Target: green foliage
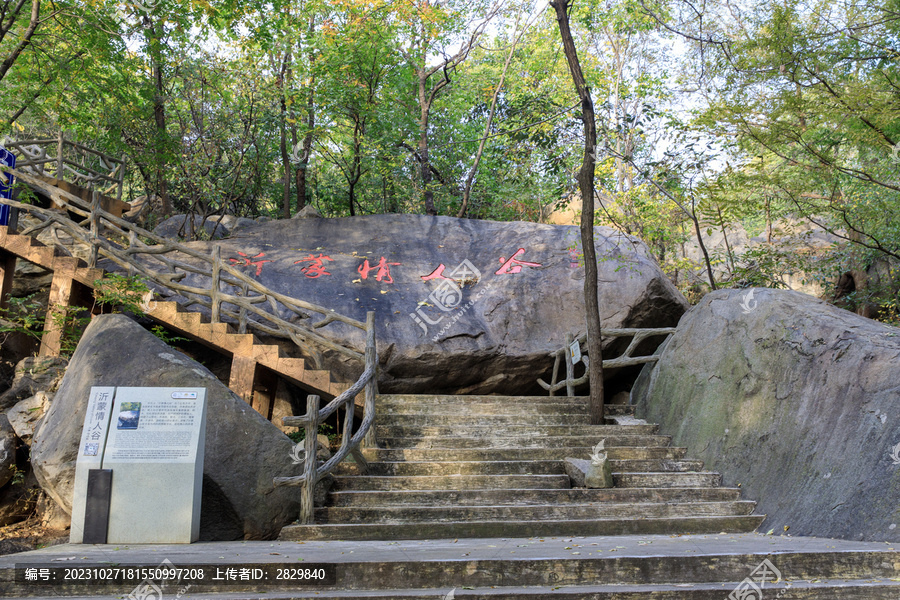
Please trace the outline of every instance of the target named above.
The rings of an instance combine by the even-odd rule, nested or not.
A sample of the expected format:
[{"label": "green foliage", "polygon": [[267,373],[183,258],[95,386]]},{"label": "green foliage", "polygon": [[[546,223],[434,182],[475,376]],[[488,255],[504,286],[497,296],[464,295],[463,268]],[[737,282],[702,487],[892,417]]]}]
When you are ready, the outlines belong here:
[{"label": "green foliage", "polygon": [[99,306],[105,307],[113,312],[129,313],[143,317],[145,307],[153,296],[144,282],[136,276],[124,276],[116,274],[109,274],[102,278],[94,281],[94,293],[95,305],[89,309],[85,309],[73,306],[67,308],[57,307],[52,311],[50,317],[57,328],[62,331],[60,354],[65,357],[72,356],[85,329],[90,322],[94,311]]},{"label": "green foliage", "polygon": [[26,478],[27,472],[24,470],[18,468],[16,464],[11,464],[9,467],[13,474],[9,482],[10,485],[19,485],[24,484]]},{"label": "green foliage", "polygon": [[[437,61],[451,58],[468,41],[491,8],[484,0],[457,0],[426,4],[400,0],[275,1],[267,4],[165,0],[142,4],[43,2],[38,32],[17,56],[13,51],[28,30],[27,10],[0,25],[0,55],[9,69],[0,68],[0,129],[24,137],[53,137],[63,127],[69,136],[116,156],[128,155],[125,197],[166,192],[172,212],[279,217],[309,201],[324,215],[423,212],[423,195],[431,193],[437,214],[454,216],[461,208],[464,181],[473,162],[511,42],[526,19],[530,24],[517,44],[497,104],[466,214],[470,218],[538,221],[557,204],[572,198],[579,166],[582,129],[552,10],[530,15],[533,6],[516,1],[504,4],[467,56],[431,73]],[[787,275],[801,273],[823,283],[847,268],[859,270],[886,258],[900,259],[900,191],[895,150],[900,139],[897,40],[900,21],[894,0],[790,0],[781,3],[708,1],[699,5],[648,0],[605,0],[572,4],[570,13],[580,60],[594,100],[598,126],[597,221],[644,240],[667,273],[686,293],[698,295],[706,284],[705,265],[685,259],[682,247],[693,239],[695,218],[704,237],[745,227],[749,235],[766,235],[780,218],[813,219],[863,252],[840,245],[811,254],[761,244],[743,256],[728,247],[711,255],[721,285],[783,285]],[[141,315],[140,289],[121,282],[106,284],[99,302]],[[890,284],[880,292],[859,292],[858,303],[877,302],[890,314]],[[422,144],[427,144],[428,184],[424,183]],[[24,186],[19,199],[32,202]]]},{"label": "green foliage", "polygon": [[137,276],[126,276],[112,273],[94,281],[94,298],[98,304],[110,307],[116,312],[131,313],[137,316],[143,316],[145,308],[152,298],[152,293],[146,283]]},{"label": "green foliage", "polygon": [[[326,423],[321,423],[318,428],[318,434],[327,436],[330,442],[334,441],[338,436],[335,432],[334,427]],[[306,436],[306,432],[304,428],[300,428],[298,431],[287,434],[293,443],[297,444],[305,440]]]},{"label": "green foliage", "polygon": [[161,325],[157,325],[152,327],[150,331],[154,335],[168,345],[175,345],[180,342],[186,342],[191,341],[187,338],[174,335],[169,332]]},{"label": "green foliage", "polygon": [[44,323],[44,306],[39,302],[34,300],[35,294],[24,297],[10,297],[8,308],[0,309],[0,334],[15,332],[24,334],[39,341],[43,333]]},{"label": "green foliage", "polygon": [[13,188],[17,201],[23,204],[36,204],[37,200],[37,197],[31,187],[21,182],[15,182]]},{"label": "green foliage", "polygon": [[55,327],[62,333],[60,341],[60,356],[67,358],[71,357],[74,353],[81,338],[92,317],[88,311],[80,310],[76,307],[68,307],[68,310],[62,308],[58,308],[51,312],[50,317]]}]

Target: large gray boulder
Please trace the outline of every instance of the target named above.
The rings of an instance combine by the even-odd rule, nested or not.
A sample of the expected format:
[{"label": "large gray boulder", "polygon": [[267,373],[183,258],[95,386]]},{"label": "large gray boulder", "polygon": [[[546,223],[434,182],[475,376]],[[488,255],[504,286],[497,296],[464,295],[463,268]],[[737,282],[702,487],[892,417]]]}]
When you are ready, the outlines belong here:
[{"label": "large gray boulder", "polygon": [[6,412],[6,417],[17,437],[30,447],[35,431],[39,428],[42,417],[48,411],[53,399],[53,394],[41,391],[30,398],[20,401]]},{"label": "large gray boulder", "polygon": [[[401,393],[428,392],[523,393],[539,391],[535,378],[548,375],[553,363],[547,354],[563,345],[565,331],[584,332],[583,268],[578,227],[515,222],[509,223],[417,215],[376,215],[350,218],[292,219],[259,224],[218,242],[223,259],[275,291],[326,307],[364,322],[367,311],[375,311],[378,343],[383,366],[381,390]],[[599,267],[599,297],[605,327],[673,326],[689,305],[659,268],[644,243],[604,227],[595,228]],[[342,343],[361,349],[363,338],[361,331],[335,322],[317,331]],[[209,289],[209,278],[189,274],[181,283]],[[300,323],[309,322],[284,309],[279,316]],[[325,367],[341,373],[342,366],[326,355]],[[189,246],[209,252],[210,242],[193,242]],[[621,340],[608,347],[608,356],[623,347]]]},{"label": "large gray boulder", "polygon": [[801,293],[768,289],[721,290],[710,294],[682,318],[677,331],[665,347],[656,366],[645,368],[632,393],[638,415],[660,424],[662,432],[673,435],[673,445],[688,447],[688,454],[705,462],[708,469],[720,471],[729,485],[741,484],[745,498],[758,501],[758,511],[768,516],[761,530],[790,528],[790,534],[900,542],[900,383],[900,330],[847,312]]},{"label": "large gray boulder", "polygon": [[15,374],[10,388],[0,396],[0,411],[5,411],[17,403],[33,396],[39,391],[52,392],[65,372],[68,362],[65,358],[57,357],[28,357],[19,362],[15,368]]},{"label": "large gray boulder", "polygon": [[227,236],[229,232],[226,226],[216,220],[206,219],[198,215],[192,216],[193,228],[188,215],[181,214],[173,216],[163,221],[154,228],[153,232],[163,237],[172,238],[195,239],[205,237],[209,239],[216,239]]},{"label": "large gray boulder", "polygon": [[94,318],[82,337],[53,402],[34,438],[31,451],[33,469],[42,487],[66,512],[71,513],[75,460],[91,386],[207,387],[208,414],[201,514],[201,540],[238,539],[268,539],[276,537],[282,526],[294,520],[299,510],[298,488],[273,488],[273,477],[300,475],[303,466],[291,464],[292,443],[286,436],[216,379],[207,368],[168,346],[124,315],[102,315]]}]

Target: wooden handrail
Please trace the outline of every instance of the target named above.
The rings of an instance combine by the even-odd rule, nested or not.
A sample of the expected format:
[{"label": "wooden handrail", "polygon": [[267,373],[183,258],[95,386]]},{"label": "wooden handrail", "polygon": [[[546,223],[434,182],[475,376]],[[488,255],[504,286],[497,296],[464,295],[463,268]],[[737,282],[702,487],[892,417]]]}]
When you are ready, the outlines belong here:
[{"label": "wooden handrail", "polygon": [[[589,378],[587,373],[578,378],[574,378],[574,365],[570,348],[575,341],[579,342],[579,347],[583,356],[588,356],[586,345],[586,332],[576,337],[567,333],[565,346],[551,352],[549,356],[554,358],[554,365],[550,384],[538,377],[537,382],[544,389],[548,391],[550,396],[554,396],[556,391],[566,387],[568,396],[574,395],[574,387],[588,383]],[[642,341],[651,337],[664,336],[668,339],[677,329],[673,327],[666,328],[632,328],[604,329],[602,333],[604,338],[632,337],[632,341],[621,355],[613,359],[605,359],[601,361],[604,368],[618,368],[639,365],[658,361],[658,355],[638,356],[632,355]],[[558,377],[560,364],[564,359],[566,367],[566,378],[559,382]]]},{"label": "wooden handrail", "polygon": [[[66,140],[61,131],[56,139],[33,139],[7,142],[6,149],[11,151],[15,150],[21,157],[17,164],[18,169],[30,169],[34,174],[45,175],[43,164],[55,164],[55,177],[60,180],[67,179],[64,175],[69,172],[73,177],[74,183],[84,182],[89,186],[103,181],[112,184],[103,192],[107,194],[116,189],[116,199],[121,201],[125,171],[125,157],[118,158],[74,141]],[[79,161],[66,157],[66,149],[71,150],[84,160]],[[88,156],[92,157],[95,165],[100,161],[97,167],[87,165]]]},{"label": "wooden handrail", "polygon": [[[90,246],[92,259],[106,258],[151,282],[179,293],[188,299],[186,306],[199,303],[220,317],[237,321],[239,330],[245,331],[248,326],[260,332],[290,339],[311,353],[314,362],[319,362],[317,354],[311,346],[311,342],[357,360],[364,360],[364,354],[330,340],[314,330],[336,321],[366,331],[365,323],[340,314],[330,309],[276,292],[222,260],[216,245],[207,253],[158,235],[105,211],[95,202],[89,203],[26,172],[15,169],[5,170],[45,192],[58,205],[84,219],[90,230],[73,221],[63,212],[38,207],[11,200],[0,201],[35,216],[43,222],[22,232],[30,235],[54,224],[82,243]],[[320,313],[322,319],[305,326],[286,320],[274,313],[282,306],[301,319],[310,319],[310,313]],[[209,279],[209,286],[197,287],[180,283],[189,273]],[[199,261],[199,266],[165,255],[179,253]],[[152,259],[169,272],[153,269],[147,261],[138,260],[139,255]],[[122,244],[108,240],[110,233],[121,237]],[[233,293],[223,290],[223,286],[233,288]],[[261,306],[267,303],[271,310],[266,310]],[[100,228],[105,229],[106,235],[100,235]],[[152,245],[143,242],[140,238],[150,241]],[[259,319],[249,318],[250,313]]]},{"label": "wooden handrail", "polygon": [[[351,453],[361,472],[365,473],[368,469],[368,464],[359,449],[362,442],[374,446],[375,397],[377,393],[377,369],[378,363],[374,324],[374,311],[367,312],[366,331],[365,369],[358,381],[323,408],[319,408],[320,396],[310,395],[307,399],[307,413],[302,416],[286,417],[282,419],[284,425],[303,427],[305,434],[303,475],[274,478],[274,486],[301,486],[301,506],[299,520],[302,524],[314,523],[314,498],[315,486]],[[343,433],[341,446],[333,456],[321,465],[317,465],[317,439],[319,424],[340,408],[344,409]],[[364,417],[356,433],[352,432],[355,406],[354,397],[365,389]]]}]

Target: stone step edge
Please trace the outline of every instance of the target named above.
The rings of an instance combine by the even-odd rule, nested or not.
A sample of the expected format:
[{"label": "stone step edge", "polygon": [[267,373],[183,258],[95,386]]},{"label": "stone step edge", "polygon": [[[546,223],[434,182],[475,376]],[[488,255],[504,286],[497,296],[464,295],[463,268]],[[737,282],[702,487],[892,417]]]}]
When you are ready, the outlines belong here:
[{"label": "stone step edge", "polygon": [[[426,521],[398,524],[336,524],[288,525],[282,529],[278,539],[282,541],[331,540],[385,539],[385,531],[390,530],[389,539],[396,540],[467,538],[488,538],[535,537],[581,535],[599,526],[611,526],[614,531],[594,535],[612,536],[617,535],[653,534],[674,535],[724,533],[749,533],[755,531],[765,519],[766,515],[723,515],[717,516],[683,517],[663,517],[642,519],[538,520],[466,521]],[[528,529],[529,533],[510,533],[515,529]],[[370,533],[382,536],[375,538],[363,537]],[[328,537],[310,537],[309,534],[324,535]],[[490,533],[495,529],[499,529],[498,533]]]},{"label": "stone step edge", "polygon": [[627,488],[623,487],[605,488],[557,488],[544,490],[529,488],[510,488],[479,490],[475,489],[457,490],[442,489],[432,490],[337,490],[329,493],[345,495],[349,494],[360,495],[370,494],[374,495],[381,494],[409,494],[409,495],[426,493],[431,494],[458,494],[471,495],[485,492],[511,494],[519,492],[526,493],[559,493],[564,494],[568,492],[583,493],[591,493],[592,489],[601,494],[606,490],[623,490],[623,492],[648,493],[661,492],[667,494],[672,493],[676,490],[682,493],[693,491],[701,492],[710,490],[721,491],[731,491],[742,492],[741,488],[725,486],[701,486],[699,487],[655,487]]},{"label": "stone step edge", "polygon": [[[625,438],[656,438],[658,442],[667,444],[665,446],[645,445],[636,447],[668,447],[671,442],[671,436],[666,434],[634,433],[614,433],[594,436],[587,434],[542,436],[546,439],[554,440],[575,439],[595,439],[612,438],[616,439]],[[429,436],[383,436],[378,438],[379,443],[384,443],[388,440],[395,441],[404,441],[414,443],[419,443],[423,441],[460,440],[484,440],[486,436],[468,436],[464,435],[456,436]],[[496,440],[510,440],[514,441],[533,440],[535,436],[524,433],[513,435],[497,435],[490,438]],[[546,446],[523,446],[522,448],[546,448]],[[501,447],[507,449],[520,448],[515,446]],[[585,444],[577,444],[577,447],[581,447]],[[496,446],[487,448],[501,448]],[[383,449],[395,449],[393,448],[379,448]]]},{"label": "stone step edge", "polygon": [[[271,586],[265,588],[264,597],[273,600],[302,600],[306,599],[331,600],[393,599],[416,600],[433,600],[451,597],[459,599],[493,597],[510,600],[540,600],[547,597],[580,599],[614,600],[624,594],[645,594],[648,600],[667,600],[677,596],[681,600],[701,600],[726,598],[741,581],[680,584],[629,584],[542,586],[515,587],[511,586],[471,587],[466,586],[404,589],[370,589],[334,590],[323,588],[310,588],[308,592],[299,587]],[[894,600],[900,593],[900,583],[886,578],[860,579],[845,579],[833,578],[810,581],[788,579],[777,582],[768,582],[762,590],[763,598],[790,597],[805,599],[825,598],[815,592],[834,590],[839,591],[841,600]],[[258,588],[245,588],[231,585],[227,591],[203,591],[185,596],[197,600],[236,600],[249,598],[248,593],[256,592]],[[121,600],[124,593],[108,594],[101,593],[82,596],[65,596],[71,600]],[[3,596],[11,600],[32,600],[45,595]],[[781,591],[798,593],[798,595],[786,596]],[[828,598],[838,598],[832,594]],[[33,586],[36,591],[42,588]]]},{"label": "stone step edge", "polygon": [[[353,479],[357,478],[382,479],[414,479],[418,480],[425,479],[475,477],[539,477],[543,478],[563,476],[567,474],[563,473],[544,473],[532,474],[528,473],[516,474],[481,474],[477,473],[438,475],[349,475],[345,474],[335,475],[335,479]],[[633,477],[658,476],[672,476],[682,478],[687,478],[697,476],[721,476],[720,472],[706,471],[680,471],[636,472],[622,472],[612,471],[613,476]],[[485,464],[479,462],[475,464]]]},{"label": "stone step edge", "polygon": [[[512,465],[533,464],[537,464],[549,466],[551,463],[555,465],[564,466],[566,459],[523,459],[521,460],[401,460],[379,461],[370,461],[370,465],[384,465],[388,466],[395,465],[465,465],[469,466],[489,464]],[[645,462],[660,461],[683,462],[701,462],[703,461],[692,459],[625,459],[609,458],[609,462]]]},{"label": "stone step edge", "polygon": [[[452,510],[526,509],[530,510],[553,509],[562,511],[570,509],[593,509],[610,511],[628,508],[650,509],[656,507],[666,507],[675,509],[683,507],[694,507],[714,505],[722,505],[723,509],[728,510],[727,505],[749,507],[752,512],[720,515],[708,514],[702,516],[753,516],[752,511],[757,503],[751,500],[692,501],[691,499],[681,501],[659,502],[597,502],[589,503],[581,502],[561,504],[481,504],[456,506],[452,505],[417,504],[405,504],[399,505],[393,504],[357,506],[327,506],[315,509],[317,514],[332,513],[351,513],[363,510],[392,510],[397,513],[406,510],[424,510],[435,513]],[[626,518],[640,520],[640,516]],[[341,523],[321,523],[325,524],[343,524]]]},{"label": "stone step edge", "polygon": [[[589,455],[592,448],[588,446],[549,448],[541,447],[511,447],[451,448],[403,448],[399,449],[381,448],[363,448],[362,451],[365,456],[373,456],[377,458],[371,462],[401,462],[399,461],[378,461],[377,457],[386,453],[398,453],[423,451],[430,452],[436,452],[444,450],[456,453],[492,453],[515,452],[521,450],[536,453],[543,451],[558,452],[568,451],[585,457]],[[604,450],[608,453],[632,452],[638,449],[651,449],[655,450],[664,449],[672,450],[675,454],[682,453],[687,455],[687,448],[674,446],[607,446]],[[641,458],[635,459],[610,457],[611,460],[695,460],[690,458]],[[517,460],[553,460],[564,461],[564,458],[556,459],[513,459]],[[419,462],[440,462],[432,460],[419,460]],[[478,462],[469,460],[464,462]]]},{"label": "stone step edge", "polygon": [[[661,501],[627,502],[617,501],[575,502],[562,504],[554,503],[512,504],[496,503],[472,505],[462,505],[458,508],[528,508],[532,509],[549,508],[567,508],[571,507],[584,508],[599,508],[628,507],[638,505],[643,506],[670,506],[691,505],[732,504],[755,505],[756,501],[750,500],[736,499],[738,500],[701,500]],[[457,508],[453,506],[438,506],[431,504],[409,503],[401,504],[361,506],[336,506],[328,505],[324,507],[316,507],[317,511],[321,510],[338,509],[350,511],[360,509],[393,508],[397,509],[416,508],[440,509]]]}]

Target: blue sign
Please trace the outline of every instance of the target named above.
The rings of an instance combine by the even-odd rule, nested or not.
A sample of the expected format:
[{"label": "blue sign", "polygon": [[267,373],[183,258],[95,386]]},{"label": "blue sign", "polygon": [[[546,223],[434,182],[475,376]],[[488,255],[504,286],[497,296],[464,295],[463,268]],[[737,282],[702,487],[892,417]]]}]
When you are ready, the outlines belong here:
[{"label": "blue sign", "polygon": [[[10,167],[14,168],[16,163],[16,156],[11,152],[0,146],[0,166]],[[14,177],[10,174],[6,172],[7,183],[0,182],[0,199],[11,199],[13,183]],[[0,226],[5,226],[9,224],[10,207],[6,205],[0,204]]]}]

